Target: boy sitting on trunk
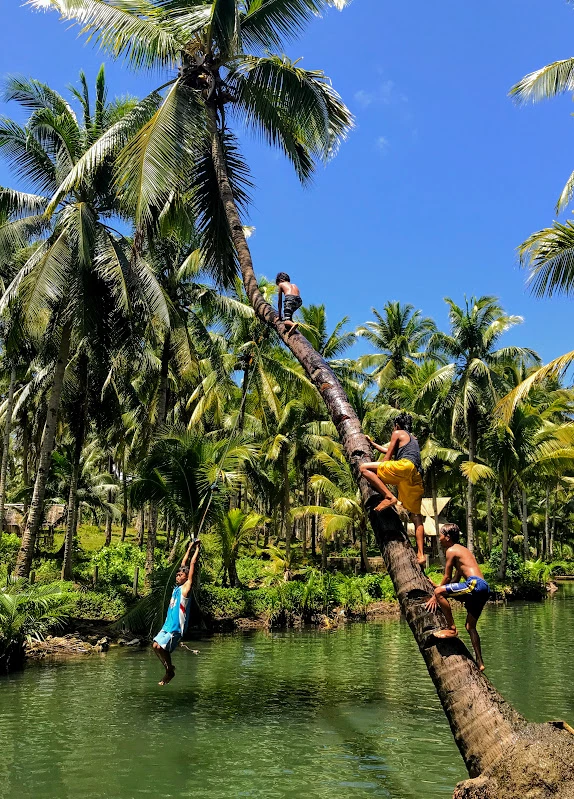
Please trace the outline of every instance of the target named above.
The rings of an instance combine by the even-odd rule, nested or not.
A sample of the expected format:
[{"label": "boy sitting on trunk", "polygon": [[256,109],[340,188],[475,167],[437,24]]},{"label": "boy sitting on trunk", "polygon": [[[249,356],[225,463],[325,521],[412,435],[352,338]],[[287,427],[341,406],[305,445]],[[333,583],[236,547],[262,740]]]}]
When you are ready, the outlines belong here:
[{"label": "boy sitting on trunk", "polygon": [[[476,629],[478,619],[489,597],[489,587],[485,580],[474,556],[467,548],[459,543],[460,529],[456,524],[449,523],[442,526],[439,535],[439,542],[446,555],[446,561],[444,577],[425,606],[428,611],[435,611],[438,604],[446,617],[448,628],[434,633],[435,638],[446,638],[458,636],[448,599],[453,598],[464,602],[467,611],[466,628],[470,636],[479,670],[483,671],[485,667],[482,656],[480,638]],[[455,582],[451,582],[453,567],[456,571]]]}]

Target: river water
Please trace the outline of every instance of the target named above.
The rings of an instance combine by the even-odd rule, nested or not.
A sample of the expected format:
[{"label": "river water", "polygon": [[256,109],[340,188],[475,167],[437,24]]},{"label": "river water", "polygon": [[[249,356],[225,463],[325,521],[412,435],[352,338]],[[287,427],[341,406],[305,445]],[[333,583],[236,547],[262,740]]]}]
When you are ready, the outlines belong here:
[{"label": "river water", "polygon": [[[446,799],[466,772],[431,682],[406,623],[393,621],[349,625],[333,632],[296,631],[217,636],[191,644],[200,650],[199,656],[181,649],[174,655],[178,676],[168,687],[159,688],[160,664],[150,650],[116,650],[104,655],[30,667],[24,672],[0,680],[0,799],[134,799],[145,796],[202,799],[366,799],[373,796],[394,799]],[[486,607],[480,626],[488,675],[503,695],[532,720],[574,719],[574,584],[569,584],[544,603]]]}]

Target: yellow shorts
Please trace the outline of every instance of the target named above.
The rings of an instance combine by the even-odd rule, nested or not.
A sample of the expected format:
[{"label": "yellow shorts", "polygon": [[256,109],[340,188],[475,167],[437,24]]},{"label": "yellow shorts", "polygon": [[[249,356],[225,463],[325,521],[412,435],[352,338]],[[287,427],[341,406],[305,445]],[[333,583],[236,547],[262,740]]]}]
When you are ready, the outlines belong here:
[{"label": "yellow shorts", "polygon": [[376,474],[385,484],[396,485],[398,489],[398,499],[409,512],[415,514],[421,514],[421,502],[424,492],[423,484],[421,476],[414,464],[408,459],[381,461]]}]

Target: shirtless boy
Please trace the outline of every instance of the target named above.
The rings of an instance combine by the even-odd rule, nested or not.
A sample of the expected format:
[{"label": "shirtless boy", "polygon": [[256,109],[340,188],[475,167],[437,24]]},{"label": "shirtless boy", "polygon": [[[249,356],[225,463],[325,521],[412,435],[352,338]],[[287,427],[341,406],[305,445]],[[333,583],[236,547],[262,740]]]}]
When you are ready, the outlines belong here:
[{"label": "shirtless boy", "polygon": [[383,496],[383,500],[376,506],[375,511],[380,511],[397,504],[397,499],[385,484],[396,485],[398,490],[398,499],[413,518],[417,548],[417,561],[422,566],[426,564],[426,558],[424,554],[424,534],[423,517],[421,513],[421,504],[424,491],[421,473],[422,469],[419,444],[416,438],[411,434],[412,420],[410,414],[402,413],[396,417],[390,443],[386,446],[379,445],[369,438],[374,448],[385,455],[382,461],[362,464],[360,470],[363,476]]},{"label": "shirtless boy", "polygon": [[[153,649],[165,668],[165,675],[159,683],[162,687],[171,681],[175,675],[175,669],[171,660],[171,654],[177,647],[188,625],[191,606],[189,599],[192,588],[194,571],[200,548],[199,539],[190,543],[175,578],[176,585],[173,591],[165,621],[161,630],[155,637],[153,643]],[[191,552],[195,545],[195,550],[190,560]]]},{"label": "shirtless boy", "polygon": [[[449,523],[442,526],[439,536],[440,545],[446,554],[446,561],[444,577],[432,596],[425,605],[426,609],[432,611],[439,605],[446,618],[448,628],[434,633],[435,638],[448,638],[458,636],[448,598],[458,599],[466,604],[467,615],[465,627],[470,636],[479,670],[483,671],[485,667],[482,656],[480,638],[476,628],[477,622],[489,597],[489,587],[473,554],[464,546],[459,543],[460,529],[456,524]],[[451,582],[453,569],[455,569],[455,581]]]},{"label": "shirtless boy", "polygon": [[281,272],[276,275],[276,284],[278,287],[278,312],[280,321],[284,321],[289,328],[288,336],[292,335],[298,325],[298,322],[293,322],[292,318],[294,314],[302,304],[299,288],[295,284],[290,282],[290,277],[287,273]]}]

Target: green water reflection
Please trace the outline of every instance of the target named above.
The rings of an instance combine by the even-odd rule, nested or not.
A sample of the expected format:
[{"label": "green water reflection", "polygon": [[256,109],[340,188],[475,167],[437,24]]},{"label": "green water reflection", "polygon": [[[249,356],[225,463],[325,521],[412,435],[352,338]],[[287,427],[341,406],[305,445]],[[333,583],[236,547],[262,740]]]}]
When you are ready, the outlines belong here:
[{"label": "green water reflection", "polygon": [[[77,797],[127,799],[140,796],[279,799],[311,796],[315,799],[358,799],[365,796],[398,799],[446,799],[465,771],[432,686],[407,626],[397,620],[365,625],[351,625],[335,632],[293,632],[215,637],[198,643],[199,657],[183,650],[176,654],[177,680],[162,690],[156,684],[161,672],[151,651],[117,651],[104,656],[33,668],[0,682],[0,798],[71,799]],[[533,720],[574,719],[574,662],[571,657],[574,614],[574,588],[571,584],[545,603],[487,607],[481,627],[489,677],[506,697]]]}]

